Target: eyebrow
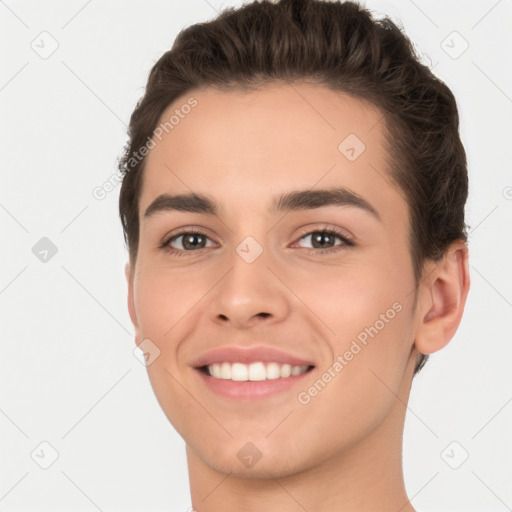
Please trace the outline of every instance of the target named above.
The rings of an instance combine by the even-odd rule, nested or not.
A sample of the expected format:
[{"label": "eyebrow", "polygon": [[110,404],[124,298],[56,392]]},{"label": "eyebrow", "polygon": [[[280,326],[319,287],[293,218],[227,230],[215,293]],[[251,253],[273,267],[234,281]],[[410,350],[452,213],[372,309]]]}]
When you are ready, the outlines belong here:
[{"label": "eyebrow", "polygon": [[[366,200],[359,195],[345,188],[336,187],[327,189],[291,191],[275,198],[270,207],[270,212],[274,214],[285,212],[314,209],[329,206],[350,206],[359,208],[369,213],[380,221],[381,217],[375,208]],[[160,212],[173,211],[179,211],[217,216],[219,211],[218,205],[211,197],[201,194],[190,193],[177,195],[161,194],[148,206],[143,217],[148,218]]]}]

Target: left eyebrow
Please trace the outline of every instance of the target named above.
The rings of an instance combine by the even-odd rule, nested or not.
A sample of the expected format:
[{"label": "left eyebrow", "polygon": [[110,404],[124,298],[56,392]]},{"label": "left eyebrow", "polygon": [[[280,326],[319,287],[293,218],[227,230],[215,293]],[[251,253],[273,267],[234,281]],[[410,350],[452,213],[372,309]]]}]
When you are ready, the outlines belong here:
[{"label": "left eyebrow", "polygon": [[[329,206],[350,206],[359,208],[369,213],[381,222],[381,217],[375,208],[366,200],[359,195],[345,188],[337,188],[292,191],[274,198],[269,211],[273,214],[284,212],[314,209]],[[182,211],[217,216],[219,209],[217,203],[210,197],[202,194],[191,193],[175,195],[163,194],[159,196],[149,205],[144,214],[145,219],[159,212],[168,211]]]},{"label": "left eyebrow", "polygon": [[335,187],[335,188],[312,190],[294,191],[281,196],[272,203],[271,213],[294,211],[319,208],[329,206],[351,206],[359,208],[369,213],[381,222],[381,217],[375,208],[366,200],[359,195],[346,188]]}]

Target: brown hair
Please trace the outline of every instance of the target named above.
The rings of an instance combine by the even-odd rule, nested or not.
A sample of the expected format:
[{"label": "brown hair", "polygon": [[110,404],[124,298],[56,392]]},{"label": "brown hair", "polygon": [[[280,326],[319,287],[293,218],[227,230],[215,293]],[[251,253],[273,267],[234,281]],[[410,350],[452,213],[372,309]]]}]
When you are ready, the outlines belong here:
[{"label": "brown hair", "polygon": [[[248,88],[279,80],[294,81],[308,80],[368,101],[382,110],[388,143],[389,175],[407,200],[410,216],[410,250],[417,287],[422,275],[423,265],[427,259],[439,260],[450,243],[458,239],[468,241],[463,211],[468,192],[468,181],[465,152],[458,133],[458,113],[455,99],[449,88],[419,61],[410,41],[389,18],[375,20],[370,12],[355,3],[314,0],[264,0],[251,2],[237,9],[227,8],[214,20],[192,25],[179,33],[171,49],[162,55],[150,71],[145,92],[131,115],[128,132],[129,140],[119,161],[119,169],[123,175],[119,201],[120,215],[132,265],[136,262],[139,237],[138,205],[145,159],[140,157],[140,152],[156,129],[163,111],[176,99],[192,89],[210,86],[220,88]],[[429,355],[422,355],[415,369],[416,374],[423,366]]]}]

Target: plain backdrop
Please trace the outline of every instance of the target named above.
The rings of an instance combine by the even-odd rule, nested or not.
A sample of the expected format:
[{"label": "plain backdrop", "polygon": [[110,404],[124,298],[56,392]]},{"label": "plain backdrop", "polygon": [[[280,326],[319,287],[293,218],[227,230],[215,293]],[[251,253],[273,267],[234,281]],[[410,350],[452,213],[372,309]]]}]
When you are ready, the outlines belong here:
[{"label": "plain backdrop", "polygon": [[[191,506],[184,443],[166,419],[153,394],[144,366],[134,354],[133,332],[127,311],[124,265],[127,260],[117,208],[119,185],[115,185],[98,200],[93,192],[116,178],[116,162],[127,139],[126,126],[137,99],[142,95],[149,70],[183,27],[214,17],[221,8],[242,4],[217,0],[157,1],[8,1],[0,2],[0,138],[1,144],[0,241],[0,511],[187,511]],[[413,383],[404,436],[404,468],[407,491],[419,512],[512,511],[512,383],[511,374],[512,282],[511,259],[512,177],[510,160],[512,105],[512,75],[510,67],[512,0],[447,1],[371,0],[366,6],[401,23],[425,60],[454,92],[460,109],[462,138],[467,151],[470,177],[470,196],[467,208],[472,286],[461,325],[451,344],[433,356]]]}]

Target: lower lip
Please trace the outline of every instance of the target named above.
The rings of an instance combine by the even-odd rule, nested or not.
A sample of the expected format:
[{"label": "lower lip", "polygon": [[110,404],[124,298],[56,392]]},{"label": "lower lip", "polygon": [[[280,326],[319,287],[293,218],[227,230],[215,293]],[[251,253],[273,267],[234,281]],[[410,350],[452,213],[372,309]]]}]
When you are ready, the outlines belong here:
[{"label": "lower lip", "polygon": [[285,378],[269,379],[261,381],[236,381],[225,379],[220,379],[207,375],[198,369],[194,369],[209,389],[222,396],[239,400],[254,400],[267,398],[290,389],[301,381],[315,369],[313,369],[301,374]]}]

